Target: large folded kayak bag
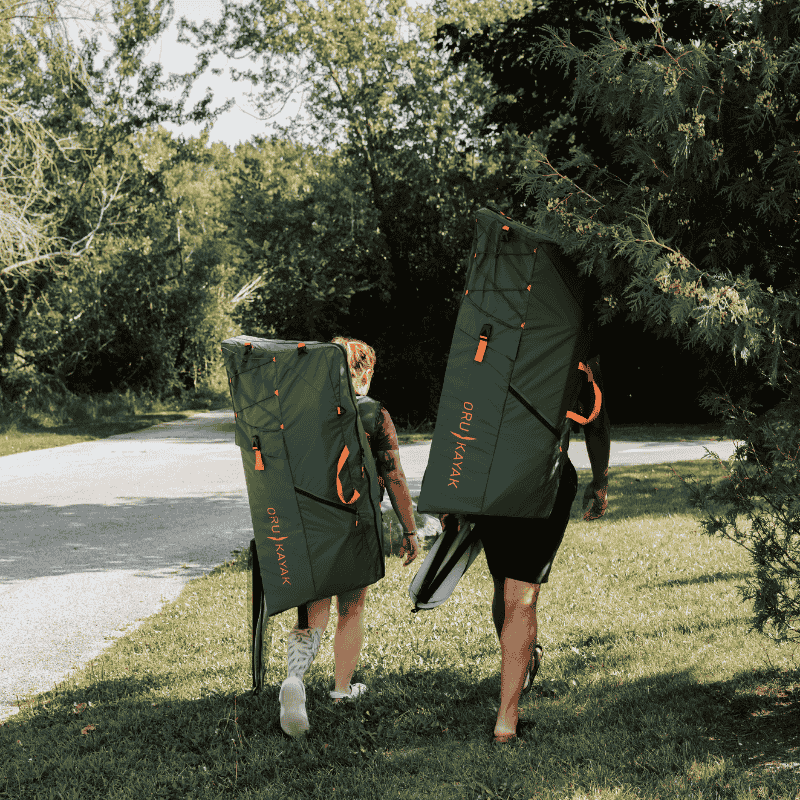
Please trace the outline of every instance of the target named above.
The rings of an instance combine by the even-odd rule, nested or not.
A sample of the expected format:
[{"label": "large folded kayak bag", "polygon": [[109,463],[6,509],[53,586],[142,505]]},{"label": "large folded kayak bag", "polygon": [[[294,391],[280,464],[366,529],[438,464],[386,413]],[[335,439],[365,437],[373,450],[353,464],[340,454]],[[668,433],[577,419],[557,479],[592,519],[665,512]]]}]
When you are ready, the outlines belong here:
[{"label": "large folded kayak bag", "polygon": [[[573,411],[581,385],[592,378],[586,364],[587,335],[584,281],[554,241],[528,227],[486,208],[476,214],[476,226],[465,286],[448,359],[428,465],[424,475],[418,505],[420,512],[536,518],[548,517],[553,507],[569,441],[571,419],[587,422]],[[596,412],[599,408],[599,391],[595,387]]]},{"label": "large folded kayak bag", "polygon": [[381,579],[385,574],[378,475],[358,410],[344,348],[337,344],[275,340],[241,336],[224,341],[222,347],[235,414],[235,441],[241,450],[266,613],[270,616],[314,600],[367,586]]}]

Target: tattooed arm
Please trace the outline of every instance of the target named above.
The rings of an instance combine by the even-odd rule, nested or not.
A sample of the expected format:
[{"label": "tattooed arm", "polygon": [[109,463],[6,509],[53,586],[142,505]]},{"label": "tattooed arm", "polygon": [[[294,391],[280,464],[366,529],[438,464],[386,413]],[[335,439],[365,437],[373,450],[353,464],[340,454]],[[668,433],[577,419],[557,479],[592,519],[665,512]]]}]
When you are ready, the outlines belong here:
[{"label": "tattooed arm", "polygon": [[409,532],[416,530],[416,524],[413,515],[413,507],[405,475],[400,461],[399,450],[387,450],[377,452],[379,471],[384,480],[388,495],[394,510],[401,522],[405,531]]},{"label": "tattooed arm", "polygon": [[[399,519],[406,534],[412,534],[416,529],[411,498],[405,475],[401,464],[396,431],[388,411],[382,407],[380,423],[376,431],[376,459],[379,474],[387,490],[393,508]],[[418,545],[415,535],[405,535],[399,556],[407,555],[404,566],[406,566],[417,557]]]}]

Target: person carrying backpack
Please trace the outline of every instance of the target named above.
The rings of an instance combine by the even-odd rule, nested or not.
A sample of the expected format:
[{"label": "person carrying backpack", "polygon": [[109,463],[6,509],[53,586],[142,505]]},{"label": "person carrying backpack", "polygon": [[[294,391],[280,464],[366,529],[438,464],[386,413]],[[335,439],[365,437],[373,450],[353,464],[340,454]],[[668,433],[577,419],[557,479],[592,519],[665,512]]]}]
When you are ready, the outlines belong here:
[{"label": "person carrying backpack", "polygon": [[[537,641],[537,602],[542,584],[548,581],[553,561],[563,539],[577,491],[577,472],[568,458],[557,491],[555,502],[549,517],[542,519],[525,519],[509,517],[455,515],[459,526],[473,521],[481,539],[493,582],[492,617],[501,647],[501,697],[493,737],[494,743],[503,744],[516,740],[518,734],[518,705],[521,695],[530,689],[540,665],[543,649]],[[593,476],[585,491],[581,507],[591,503],[583,518],[587,521],[598,519],[606,513],[610,440],[610,422],[604,400],[599,415],[583,428]],[[605,398],[598,354],[587,362],[593,377]]]},{"label": "person carrying backpack", "polygon": [[[400,557],[406,556],[403,566],[408,566],[418,556],[418,545],[410,493],[400,460],[397,434],[389,413],[380,403],[367,396],[376,361],[374,349],[360,340],[335,336],[332,342],[345,347],[353,387],[359,400],[359,411],[370,441],[370,448],[375,457],[380,481],[385,488],[404,531]],[[331,597],[307,603],[307,627],[295,627],[289,634],[287,642],[287,676],[280,689],[280,725],[286,734],[293,737],[305,734],[310,727],[305,705],[306,694],[303,680],[317,653],[322,635],[329,621]],[[364,637],[364,612],[368,586],[337,596],[338,619],[334,640],[335,684],[330,696],[334,702],[358,697],[368,689],[364,684],[350,682],[359,659]]]},{"label": "person carrying backpack", "polygon": [[[569,519],[571,507],[577,492],[577,472],[568,459],[562,474],[553,510],[547,519],[519,519],[500,517],[480,517],[476,523],[489,535],[482,535],[483,546],[493,581],[492,617],[501,647],[501,698],[494,733],[494,742],[501,744],[516,740],[518,733],[518,704],[521,694],[530,690],[542,658],[543,648],[537,641],[537,603],[542,583],[548,582],[553,561],[563,539]],[[606,513],[610,440],[610,424],[604,399],[599,416],[584,428],[593,477],[585,491],[582,505],[591,502],[591,506],[583,518],[588,521],[598,519]],[[594,379],[605,396],[599,364],[599,355],[588,361]]]}]

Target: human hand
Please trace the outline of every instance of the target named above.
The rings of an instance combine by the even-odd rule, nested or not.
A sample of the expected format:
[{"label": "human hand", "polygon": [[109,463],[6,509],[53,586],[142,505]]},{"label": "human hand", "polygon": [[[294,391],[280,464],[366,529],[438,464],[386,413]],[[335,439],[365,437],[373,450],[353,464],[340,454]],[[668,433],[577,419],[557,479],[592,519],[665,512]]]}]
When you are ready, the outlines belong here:
[{"label": "human hand", "polygon": [[589,521],[601,518],[606,512],[608,503],[607,496],[607,490],[608,486],[607,482],[600,488],[595,488],[594,480],[588,484],[584,493],[582,504],[582,508],[591,502],[591,506],[585,513],[583,519]]},{"label": "human hand", "polygon": [[403,566],[407,566],[418,556],[418,543],[416,534],[406,534],[403,538],[399,556],[401,559],[406,553],[407,556]]},{"label": "human hand", "polygon": [[[462,514],[452,514],[455,518],[457,523],[457,530],[460,531],[467,521],[467,517]],[[450,513],[440,514],[440,523],[442,527],[442,531],[444,532],[447,519],[451,515]]]}]

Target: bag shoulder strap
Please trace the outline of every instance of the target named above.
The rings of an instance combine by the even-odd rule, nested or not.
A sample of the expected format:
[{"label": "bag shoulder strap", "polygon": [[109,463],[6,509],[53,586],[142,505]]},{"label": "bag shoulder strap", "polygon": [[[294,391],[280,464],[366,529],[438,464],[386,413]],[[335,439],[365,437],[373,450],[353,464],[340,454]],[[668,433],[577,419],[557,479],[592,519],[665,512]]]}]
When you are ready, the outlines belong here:
[{"label": "bag shoulder strap", "polygon": [[357,405],[362,424],[369,438],[371,447],[374,440],[374,436],[377,428],[382,408],[381,402],[367,396],[357,396]]}]

